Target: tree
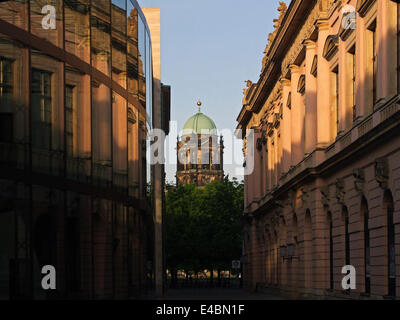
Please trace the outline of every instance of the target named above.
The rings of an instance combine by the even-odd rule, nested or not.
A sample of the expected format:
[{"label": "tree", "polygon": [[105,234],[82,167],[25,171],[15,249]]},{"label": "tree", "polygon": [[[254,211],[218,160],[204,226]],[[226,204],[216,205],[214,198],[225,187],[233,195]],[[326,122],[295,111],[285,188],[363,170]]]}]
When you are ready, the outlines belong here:
[{"label": "tree", "polygon": [[167,267],[173,273],[179,269],[196,272],[207,269],[212,270],[225,270],[230,269],[231,261],[237,259],[241,256],[242,236],[241,216],[243,209],[243,184],[234,179],[231,182],[227,176],[222,182],[216,181],[201,188],[191,185],[173,187],[169,186],[166,196],[166,243]]}]

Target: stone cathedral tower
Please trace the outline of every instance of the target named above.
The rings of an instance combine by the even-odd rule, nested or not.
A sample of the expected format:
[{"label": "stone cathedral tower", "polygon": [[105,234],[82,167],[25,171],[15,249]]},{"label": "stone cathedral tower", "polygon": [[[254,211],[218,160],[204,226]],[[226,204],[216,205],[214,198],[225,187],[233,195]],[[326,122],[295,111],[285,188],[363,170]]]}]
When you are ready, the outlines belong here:
[{"label": "stone cathedral tower", "polygon": [[224,148],[222,135],[218,140],[217,129],[213,120],[201,112],[200,108],[202,104],[199,100],[198,104],[198,112],[186,121],[183,129],[182,136],[177,138],[177,158],[178,162],[176,175],[177,185],[181,185],[193,183],[198,186],[203,186],[216,180],[222,181],[224,175],[223,170],[223,150]]}]

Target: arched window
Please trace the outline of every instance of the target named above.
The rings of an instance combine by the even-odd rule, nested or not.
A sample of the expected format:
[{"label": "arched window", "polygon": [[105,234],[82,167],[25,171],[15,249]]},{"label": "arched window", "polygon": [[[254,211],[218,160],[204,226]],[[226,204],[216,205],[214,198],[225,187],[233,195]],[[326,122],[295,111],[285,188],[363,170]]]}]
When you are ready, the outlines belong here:
[{"label": "arched window", "polygon": [[345,263],[346,265],[350,265],[350,243],[349,224],[349,216],[348,211],[346,206],[343,206],[342,213],[344,222],[345,248]]},{"label": "arched window", "polygon": [[[293,242],[292,244],[293,248],[293,252],[290,254],[294,257],[298,257],[298,251],[297,247],[298,243],[298,221],[296,213],[293,213],[292,228],[292,234]],[[291,277],[289,285],[292,285],[292,287],[297,288],[298,286],[298,261],[299,260],[295,259],[291,261],[292,267],[293,268],[291,271],[290,277]]]},{"label": "arched window", "polygon": [[[281,217],[280,230],[280,247],[281,249],[283,245],[286,249],[286,256],[287,254],[287,230],[285,218]],[[279,285],[283,285],[285,284],[282,278],[283,271],[283,267],[285,263],[285,259],[282,259],[282,258],[277,261],[279,261],[278,274],[278,283]]]},{"label": "arched window", "polygon": [[365,283],[365,292],[368,296],[370,293],[370,246],[369,223],[369,213],[367,200],[363,196],[361,203],[361,212],[363,224],[364,236],[364,261]]},{"label": "arched window", "polygon": [[396,296],[396,275],[395,252],[395,237],[394,216],[393,218],[394,210],[394,204],[392,194],[388,189],[384,195],[384,200],[383,207],[387,217],[387,246],[388,258],[387,262],[388,272],[388,295],[394,297]]},{"label": "arched window", "polygon": [[311,288],[312,286],[312,228],[311,215],[310,210],[307,209],[305,216],[304,227],[304,282],[305,288]]},{"label": "arched window", "polygon": [[332,291],[334,288],[334,276],[333,269],[334,271],[333,264],[333,221],[331,212],[328,212],[327,218],[327,222],[329,230],[328,229],[329,235],[329,283],[330,285],[329,287]]}]

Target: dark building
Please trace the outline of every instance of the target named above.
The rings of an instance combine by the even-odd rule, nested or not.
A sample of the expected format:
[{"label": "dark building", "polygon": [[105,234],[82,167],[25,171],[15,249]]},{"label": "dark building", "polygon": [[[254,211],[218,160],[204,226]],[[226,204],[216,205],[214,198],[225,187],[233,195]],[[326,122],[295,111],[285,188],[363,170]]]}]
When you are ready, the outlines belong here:
[{"label": "dark building", "polygon": [[[14,299],[23,298],[40,299],[53,297],[93,299],[138,297],[146,293],[151,272],[153,219],[147,200],[147,186],[146,137],[152,125],[153,97],[152,42],[145,17],[136,0],[53,0],[45,2],[56,9],[55,29],[44,29],[41,1],[1,1],[0,6],[0,299]],[[41,286],[43,265],[52,265],[56,268],[57,290],[44,291]]]}]

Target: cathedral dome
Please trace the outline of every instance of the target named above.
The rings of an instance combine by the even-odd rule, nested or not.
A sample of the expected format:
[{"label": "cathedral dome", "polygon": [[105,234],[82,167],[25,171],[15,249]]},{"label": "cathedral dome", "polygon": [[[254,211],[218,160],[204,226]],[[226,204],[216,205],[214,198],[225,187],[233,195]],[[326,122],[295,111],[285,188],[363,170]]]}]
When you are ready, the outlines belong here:
[{"label": "cathedral dome", "polygon": [[193,133],[200,134],[201,134],[203,129],[208,131],[205,133],[216,135],[217,133],[217,129],[215,124],[213,120],[207,116],[200,112],[199,112],[187,120],[184,126],[183,131],[183,135],[189,135]]}]

